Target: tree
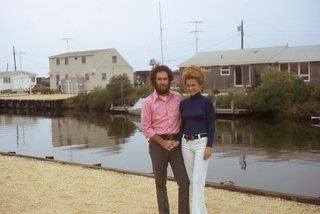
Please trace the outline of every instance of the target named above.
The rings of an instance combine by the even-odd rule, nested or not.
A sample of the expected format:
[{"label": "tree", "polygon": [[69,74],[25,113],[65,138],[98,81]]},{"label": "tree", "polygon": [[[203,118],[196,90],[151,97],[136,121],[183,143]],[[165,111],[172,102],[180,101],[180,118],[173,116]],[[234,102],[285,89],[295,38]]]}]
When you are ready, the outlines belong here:
[{"label": "tree", "polygon": [[113,76],[110,81],[108,85],[107,83],[106,90],[107,90],[108,100],[107,99],[108,104],[119,105],[124,105],[124,104],[128,105],[132,102],[131,100],[131,96],[133,91],[133,87],[128,78],[126,75],[119,75],[117,76]]}]

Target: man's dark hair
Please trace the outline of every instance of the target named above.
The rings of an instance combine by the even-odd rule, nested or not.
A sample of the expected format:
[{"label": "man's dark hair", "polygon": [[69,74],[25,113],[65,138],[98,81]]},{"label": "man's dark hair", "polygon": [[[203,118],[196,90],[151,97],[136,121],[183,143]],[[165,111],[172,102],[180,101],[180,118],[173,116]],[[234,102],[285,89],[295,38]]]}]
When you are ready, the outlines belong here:
[{"label": "man's dark hair", "polygon": [[164,65],[156,65],[151,71],[149,77],[152,84],[155,89],[156,87],[156,76],[157,72],[163,71],[167,72],[169,80],[169,82],[170,84],[173,79],[173,73],[172,71],[168,66]]}]

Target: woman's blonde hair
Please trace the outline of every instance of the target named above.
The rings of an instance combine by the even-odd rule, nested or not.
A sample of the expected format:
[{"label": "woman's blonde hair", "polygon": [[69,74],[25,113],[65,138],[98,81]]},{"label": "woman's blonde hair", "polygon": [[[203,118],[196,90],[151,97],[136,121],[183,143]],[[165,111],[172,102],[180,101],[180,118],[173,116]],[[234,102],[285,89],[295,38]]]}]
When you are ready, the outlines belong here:
[{"label": "woman's blonde hair", "polygon": [[187,67],[183,70],[182,78],[185,85],[186,84],[186,80],[191,79],[195,79],[198,83],[199,85],[203,85],[203,84],[205,80],[205,75],[203,69],[200,67],[195,65],[191,65]]}]

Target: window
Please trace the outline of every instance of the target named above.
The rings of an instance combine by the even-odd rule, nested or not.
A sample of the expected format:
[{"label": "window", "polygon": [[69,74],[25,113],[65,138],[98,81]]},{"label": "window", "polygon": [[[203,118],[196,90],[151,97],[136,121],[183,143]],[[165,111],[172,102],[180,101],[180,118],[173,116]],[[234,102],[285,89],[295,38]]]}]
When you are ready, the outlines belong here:
[{"label": "window", "polygon": [[89,73],[86,73],[85,75],[85,79],[88,80],[89,80]]},{"label": "window", "polygon": [[117,63],[117,56],[112,56],[112,63]]},{"label": "window", "polygon": [[223,76],[229,76],[230,74],[230,67],[228,66],[221,66],[220,69],[220,75]]},{"label": "window", "polygon": [[280,64],[280,70],[282,71],[291,73],[295,75],[299,75],[304,81],[310,81],[310,66],[308,62],[305,62],[301,63],[293,63],[285,64],[287,63]]},{"label": "window", "polygon": [[59,86],[60,86],[60,77],[57,73],[56,78],[56,85]]},{"label": "window", "polygon": [[84,56],[82,56],[82,64],[85,64],[86,62],[86,57]]},{"label": "window", "polygon": [[68,58],[66,56],[65,61],[65,65],[68,65]]},{"label": "window", "polygon": [[60,59],[58,57],[56,60],[56,65],[60,65]]},{"label": "window", "polygon": [[68,74],[65,74],[65,79],[68,79]]},{"label": "window", "polygon": [[299,72],[300,77],[305,81],[310,81],[310,76],[309,67],[309,63],[305,62],[306,63],[300,63],[300,67]]},{"label": "window", "polygon": [[290,73],[297,74],[298,74],[298,65],[300,64],[296,63],[290,63]]},{"label": "window", "polygon": [[203,67],[202,67],[206,73],[206,71],[211,71],[211,67],[209,66],[205,66]]},{"label": "window", "polygon": [[31,77],[31,82],[35,82],[36,77],[35,79],[35,77]]},{"label": "window", "polygon": [[102,80],[106,80],[107,78],[107,74],[105,73],[100,74],[103,76],[101,76]]},{"label": "window", "polygon": [[284,72],[288,72],[288,64],[280,64],[280,70]]},{"label": "window", "polygon": [[3,83],[10,83],[11,81],[10,82],[10,77],[4,77],[3,79]]}]

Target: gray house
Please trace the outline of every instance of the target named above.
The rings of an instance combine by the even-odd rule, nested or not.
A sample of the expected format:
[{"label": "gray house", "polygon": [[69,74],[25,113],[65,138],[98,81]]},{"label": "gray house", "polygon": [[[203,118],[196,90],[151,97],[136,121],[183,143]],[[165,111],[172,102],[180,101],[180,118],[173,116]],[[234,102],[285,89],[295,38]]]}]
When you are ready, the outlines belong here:
[{"label": "gray house", "polygon": [[133,83],[133,69],[115,48],[105,49],[88,51],[74,52],[70,52],[49,57],[50,81],[50,88],[56,90],[62,90],[63,93],[76,93],[89,92],[95,88],[99,87],[104,88],[109,82],[112,77],[118,75],[127,75],[129,80]]},{"label": "gray house", "polygon": [[292,73],[297,75],[304,79],[304,81],[310,84],[320,84],[320,46],[304,46],[296,47],[281,46],[277,47],[259,48],[208,52],[202,52],[188,59],[179,65],[180,74],[184,68],[192,64],[203,67],[207,78],[204,87],[205,90],[233,91],[244,89],[246,87],[252,87],[256,85],[262,73],[271,66],[276,66],[282,71]]}]

